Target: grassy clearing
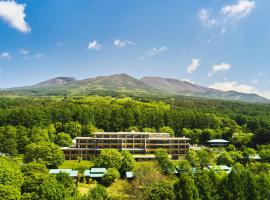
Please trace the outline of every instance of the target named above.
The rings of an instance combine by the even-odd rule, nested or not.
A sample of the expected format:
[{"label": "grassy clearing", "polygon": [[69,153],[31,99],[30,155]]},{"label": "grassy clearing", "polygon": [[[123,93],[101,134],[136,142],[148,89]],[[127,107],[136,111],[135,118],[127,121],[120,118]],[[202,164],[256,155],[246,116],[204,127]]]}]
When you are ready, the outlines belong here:
[{"label": "grassy clearing", "polygon": [[76,170],[83,171],[86,169],[88,169],[94,166],[94,163],[90,161],[82,160],[81,161],[75,160],[66,160],[58,167],[61,169],[72,169]]}]

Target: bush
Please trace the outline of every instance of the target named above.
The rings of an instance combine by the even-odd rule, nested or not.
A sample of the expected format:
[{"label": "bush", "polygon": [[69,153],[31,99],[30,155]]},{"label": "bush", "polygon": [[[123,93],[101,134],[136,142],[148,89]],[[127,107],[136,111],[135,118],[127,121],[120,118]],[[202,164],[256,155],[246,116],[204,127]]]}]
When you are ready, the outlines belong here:
[{"label": "bush", "polygon": [[106,186],[110,186],[115,180],[120,178],[120,174],[117,169],[113,168],[109,168],[102,178],[102,183]]}]

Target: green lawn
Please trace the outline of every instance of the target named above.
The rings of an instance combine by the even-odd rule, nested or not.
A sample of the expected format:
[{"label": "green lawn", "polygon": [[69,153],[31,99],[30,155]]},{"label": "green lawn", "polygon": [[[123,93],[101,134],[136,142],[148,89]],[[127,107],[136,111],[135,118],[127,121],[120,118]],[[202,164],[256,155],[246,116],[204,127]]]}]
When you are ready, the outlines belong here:
[{"label": "green lawn", "polygon": [[81,171],[81,172],[94,166],[94,163],[90,161],[82,160],[81,161],[75,160],[66,160],[58,167],[61,169],[72,169]]}]

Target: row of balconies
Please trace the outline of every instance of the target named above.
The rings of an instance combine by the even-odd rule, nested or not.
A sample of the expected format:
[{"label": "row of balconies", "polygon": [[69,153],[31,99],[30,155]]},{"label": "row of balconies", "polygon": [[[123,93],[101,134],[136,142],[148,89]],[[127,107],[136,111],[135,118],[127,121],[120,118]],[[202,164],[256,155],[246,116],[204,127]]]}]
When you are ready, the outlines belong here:
[{"label": "row of balconies", "polygon": [[[73,155],[90,154],[94,154],[100,149],[96,148],[98,149],[84,150],[64,150],[64,154],[69,155]],[[123,148],[123,150],[128,149],[130,151],[135,151],[133,152],[138,151],[151,152],[155,152],[156,150],[156,148],[145,148],[147,149],[141,148],[129,148],[125,147],[127,148]],[[187,150],[187,148],[168,148],[170,149],[166,149],[170,154],[174,152],[177,153],[182,152],[186,152]]]},{"label": "row of balconies", "polygon": [[167,142],[174,143],[180,143],[178,142],[184,143],[182,142],[186,143],[187,140],[184,140],[180,138],[158,138],[152,139],[154,138],[149,139],[141,138],[107,138],[90,138],[86,140],[78,139],[77,138],[76,143],[94,143],[98,141],[101,142],[101,141],[108,142],[106,141],[119,142],[136,141],[138,141],[150,143],[157,143],[155,142],[164,143],[169,143]]},{"label": "row of balconies", "polygon": [[184,145],[188,144],[188,143],[172,140],[174,141],[114,141],[110,140],[112,141],[96,141],[84,143],[80,142],[77,142],[76,145],[88,145],[105,144],[147,144],[145,145],[149,144],[156,145],[154,144],[161,145],[168,145],[175,144]]}]

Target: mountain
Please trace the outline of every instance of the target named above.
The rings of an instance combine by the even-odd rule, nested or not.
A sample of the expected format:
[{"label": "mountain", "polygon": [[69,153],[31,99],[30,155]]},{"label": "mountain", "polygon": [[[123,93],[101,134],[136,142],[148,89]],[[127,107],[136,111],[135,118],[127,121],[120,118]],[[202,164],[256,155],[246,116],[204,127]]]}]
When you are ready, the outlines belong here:
[{"label": "mountain", "polygon": [[176,79],[156,77],[146,77],[139,79],[133,77],[126,74],[114,74],[116,75],[102,76],[80,80],[70,77],[58,77],[30,86],[25,87],[0,90],[0,95],[35,95],[39,96],[64,95],[90,95],[92,94],[118,96],[116,95],[135,96],[140,97],[147,96],[151,97],[152,96],[165,98],[179,96],[184,96],[202,98],[218,99],[240,101],[258,103],[270,103],[270,100],[254,94],[249,94],[232,91],[226,92],[205,87],[185,81],[181,81]]},{"label": "mountain", "polygon": [[148,85],[133,77],[126,74],[114,74],[116,75],[104,76],[98,76],[100,77],[86,79],[79,81],[76,82],[75,87],[80,87],[80,89],[89,90],[132,90],[151,91],[155,91],[156,89]]},{"label": "mountain", "polygon": [[270,103],[270,100],[255,94],[239,93],[241,92],[231,91],[222,91],[202,86],[198,85],[185,81],[181,81],[177,79],[168,78],[154,77],[144,77],[140,79],[143,83],[144,83],[149,85],[160,91],[189,96],[200,97],[214,99],[221,99],[225,100],[242,101],[246,102],[263,103]]},{"label": "mountain", "polygon": [[216,92],[220,92],[220,91],[213,89],[197,85],[191,83],[186,81],[181,81],[177,79],[168,78],[154,77],[144,77],[140,79],[143,83],[144,83],[151,86],[156,89],[162,91],[176,93],[187,93],[185,92],[194,93],[199,93]]},{"label": "mountain", "polygon": [[45,81],[41,82],[32,86],[32,87],[36,88],[43,87],[55,87],[60,86],[76,81],[76,79],[72,77],[58,77]]}]

